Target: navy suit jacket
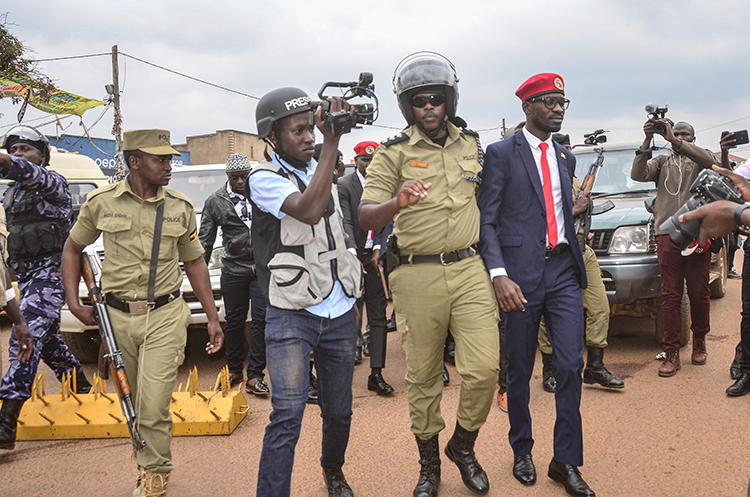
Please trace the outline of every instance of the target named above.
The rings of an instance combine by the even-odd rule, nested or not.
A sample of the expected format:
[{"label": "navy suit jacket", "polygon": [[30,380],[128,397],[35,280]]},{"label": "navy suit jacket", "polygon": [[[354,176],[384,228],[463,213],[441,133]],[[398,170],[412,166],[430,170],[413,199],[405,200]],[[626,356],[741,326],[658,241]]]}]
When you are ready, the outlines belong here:
[{"label": "navy suit jacket", "polygon": [[[523,134],[519,132],[508,139],[489,145],[486,152],[477,200],[480,212],[480,252],[488,269],[505,268],[509,277],[526,293],[533,291],[541,282],[545,266],[546,234],[546,215],[543,190],[538,171],[529,145]],[[558,165],[562,192],[565,234],[573,256],[577,280],[583,289],[586,285],[586,274],[578,238],[574,232],[572,209],[572,177],[575,171],[575,156],[557,143],[553,142]]]}]

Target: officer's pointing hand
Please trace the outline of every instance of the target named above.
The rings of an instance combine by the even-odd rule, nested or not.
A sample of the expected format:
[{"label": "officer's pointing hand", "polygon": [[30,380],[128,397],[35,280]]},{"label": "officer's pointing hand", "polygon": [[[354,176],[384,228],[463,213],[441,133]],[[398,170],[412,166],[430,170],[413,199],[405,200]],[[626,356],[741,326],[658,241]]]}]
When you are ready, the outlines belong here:
[{"label": "officer's pointing hand", "polygon": [[432,183],[425,183],[424,181],[417,179],[406,181],[402,186],[397,196],[398,208],[400,209],[414,204],[422,198],[427,197],[427,191],[432,185]]},{"label": "officer's pointing hand", "polygon": [[525,311],[525,305],[527,302],[519,286],[507,276],[495,276],[492,281],[497,301],[503,312],[520,311]]}]

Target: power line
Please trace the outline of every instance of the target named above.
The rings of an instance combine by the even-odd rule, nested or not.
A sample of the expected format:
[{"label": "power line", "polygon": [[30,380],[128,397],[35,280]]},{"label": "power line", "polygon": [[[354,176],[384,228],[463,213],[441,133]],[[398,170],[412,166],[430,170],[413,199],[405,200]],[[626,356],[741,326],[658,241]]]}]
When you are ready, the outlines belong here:
[{"label": "power line", "polygon": [[195,77],[165,67],[145,60],[120,51],[119,53],[124,56],[138,61],[140,62],[157,68],[207,85],[256,100],[260,100],[260,97],[246,93],[223,86]]},{"label": "power line", "polygon": [[746,116],[744,116],[736,119],[725,122],[709,127],[699,130],[696,132],[701,132],[709,130],[729,124],[733,123],[750,119],[750,115]]},{"label": "power line", "polygon": [[71,56],[60,57],[40,59],[35,59],[35,62],[41,62],[54,61],[63,60],[78,59],[94,57],[102,56],[111,55],[111,53],[96,53],[94,54],[90,54]]}]

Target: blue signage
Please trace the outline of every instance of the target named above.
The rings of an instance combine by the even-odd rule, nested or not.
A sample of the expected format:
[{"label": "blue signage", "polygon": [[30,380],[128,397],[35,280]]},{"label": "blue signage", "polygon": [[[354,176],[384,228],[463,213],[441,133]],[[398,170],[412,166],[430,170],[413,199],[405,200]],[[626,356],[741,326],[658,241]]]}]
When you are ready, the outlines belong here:
[{"label": "blue signage", "polygon": [[[115,139],[91,138],[91,141],[85,136],[64,135],[60,137],[52,136],[47,136],[51,145],[69,152],[78,153],[92,158],[105,174],[109,176],[113,175],[116,169],[115,160],[113,157],[116,148]],[[190,165],[190,152],[181,152],[180,156],[173,156],[171,163],[173,165]]]}]

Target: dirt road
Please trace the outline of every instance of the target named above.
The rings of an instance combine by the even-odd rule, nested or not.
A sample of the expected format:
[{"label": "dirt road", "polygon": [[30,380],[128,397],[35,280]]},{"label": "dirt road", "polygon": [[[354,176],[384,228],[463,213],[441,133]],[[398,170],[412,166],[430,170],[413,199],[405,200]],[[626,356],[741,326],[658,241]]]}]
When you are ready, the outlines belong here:
[{"label": "dirt road", "polygon": [[[750,472],[750,431],[746,424],[750,414],[750,396],[729,399],[723,391],[731,382],[728,369],[739,334],[740,280],[730,280],[726,297],[711,302],[711,332],[707,341],[709,356],[706,366],[691,366],[689,345],[682,350],[682,369],[674,378],[658,378],[655,356],[660,350],[646,322],[625,318],[613,320],[604,364],[626,381],[626,388],[618,393],[591,386],[583,387],[582,410],[584,426],[585,462],[582,473],[598,496],[726,497],[747,495]],[[410,496],[418,475],[418,457],[409,422],[404,375],[404,361],[397,333],[390,333],[385,377],[397,391],[392,397],[382,398],[366,390],[367,360],[355,369],[353,423],[344,471],[357,497]],[[126,439],[105,440],[19,442],[14,451],[0,451],[0,497],[84,496],[130,496],[137,474]],[[251,412],[231,436],[175,438],[172,446],[175,469],[170,479],[169,496],[191,497],[254,495],[261,441],[270,410],[270,399],[248,398]],[[554,421],[554,396],[541,390],[541,364],[539,359],[532,380],[531,405],[536,443],[533,452],[540,478],[533,488],[524,487],[511,476],[512,454],[507,441],[508,417],[494,405],[477,442],[477,454],[491,481],[490,496],[565,496],[565,489],[546,478],[546,467],[552,455],[552,429]],[[318,406],[308,406],[298,447],[292,485],[294,496],[321,497],[327,495],[319,464],[321,423]],[[206,358],[197,342],[192,345],[178,381],[185,381],[189,366],[198,365],[203,389],[211,387],[223,360]],[[443,448],[454,427],[460,377],[451,367],[451,382],[444,392],[442,406],[447,428],[440,436]],[[472,495],[462,484],[457,468],[443,456],[441,495],[447,497]],[[50,371],[46,370],[48,393],[60,390]],[[9,329],[0,333],[5,365]]]}]

